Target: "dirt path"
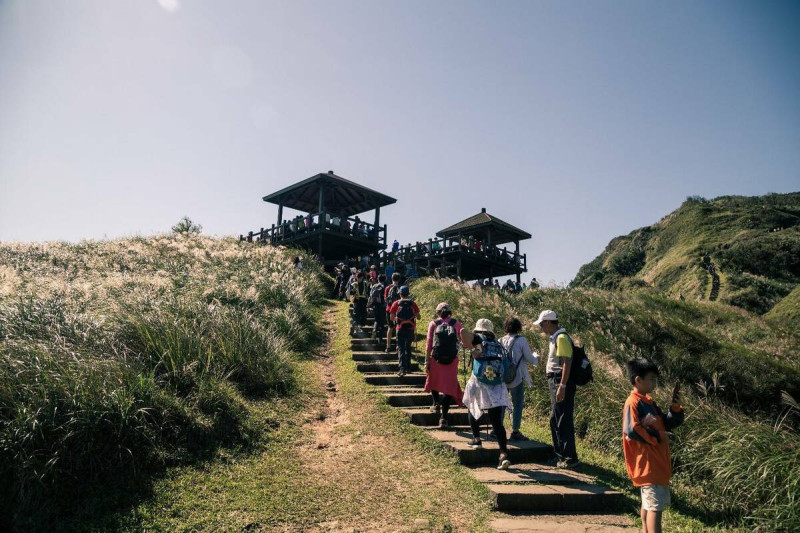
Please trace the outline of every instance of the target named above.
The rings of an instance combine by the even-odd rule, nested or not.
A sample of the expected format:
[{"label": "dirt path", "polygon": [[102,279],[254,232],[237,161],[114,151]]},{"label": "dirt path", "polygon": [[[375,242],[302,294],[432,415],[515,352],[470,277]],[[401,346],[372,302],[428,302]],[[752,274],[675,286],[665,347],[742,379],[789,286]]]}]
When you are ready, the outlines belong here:
[{"label": "dirt path", "polygon": [[[353,355],[340,349],[342,361],[337,361],[337,335],[345,335],[344,341],[349,348],[350,337],[335,320],[342,320],[341,310],[333,308],[323,318],[328,337],[317,367],[320,388],[324,391],[324,398],[308,408],[306,430],[313,432],[306,445],[298,446],[297,451],[302,470],[312,479],[323,485],[329,496],[321,505],[322,515],[329,518],[303,531],[318,532],[471,531],[484,529],[474,527],[476,516],[486,515],[485,510],[475,510],[481,500],[478,494],[464,494],[464,476],[452,475],[456,467],[451,460],[419,452],[404,423],[400,424],[382,411],[379,403],[354,369],[350,370]],[[449,494],[446,504],[442,506],[442,494]]]}]

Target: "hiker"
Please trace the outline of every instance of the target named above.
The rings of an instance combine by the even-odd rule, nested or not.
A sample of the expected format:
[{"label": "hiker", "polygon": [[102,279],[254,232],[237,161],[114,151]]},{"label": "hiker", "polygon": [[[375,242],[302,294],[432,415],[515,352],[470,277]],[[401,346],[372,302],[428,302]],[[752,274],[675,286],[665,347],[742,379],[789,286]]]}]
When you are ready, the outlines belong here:
[{"label": "hiker", "polygon": [[349,277],[346,286],[345,295],[348,302],[351,298],[351,293],[353,285],[357,278],[358,271],[355,267],[351,267],[350,270],[351,275]]},{"label": "hiker", "polygon": [[453,318],[451,309],[448,303],[442,302],[437,305],[436,312],[438,318],[429,323],[426,342],[425,361],[426,380],[424,390],[431,393],[433,401],[431,412],[440,413],[439,428],[444,430],[449,426],[448,419],[449,407],[453,401],[457,406],[462,404],[462,392],[458,379],[458,360],[459,342],[464,342],[461,338],[462,328],[461,322]]},{"label": "hiker", "polygon": [[517,369],[514,380],[507,385],[511,398],[513,407],[512,416],[512,432],[508,440],[521,441],[528,441],[528,437],[524,436],[520,431],[525,395],[525,387],[531,387],[532,383],[528,369],[528,363],[534,366],[538,365],[539,355],[533,353],[526,338],[520,334],[522,327],[521,321],[516,317],[509,317],[504,324],[505,336],[500,339],[510,358],[510,364]]},{"label": "hiker", "polygon": [[387,325],[386,344],[386,353],[391,353],[391,348],[390,348],[393,331],[395,330],[395,324],[393,319],[391,318],[390,311],[392,304],[400,299],[401,277],[400,273],[396,272],[391,275],[392,284],[387,287],[384,292],[384,296],[386,308]]},{"label": "hiker", "polygon": [[293,267],[296,269],[302,269],[303,267],[302,263],[301,258],[300,256],[295,256],[293,260]]},{"label": "hiker", "polygon": [[548,381],[551,401],[550,425],[554,451],[558,468],[567,468],[576,465],[578,461],[575,445],[574,422],[574,401],[576,390],[576,384],[570,378],[570,374],[573,351],[572,343],[564,328],[560,328],[557,314],[551,310],[546,310],[541,312],[538,319],[534,324],[538,325],[545,334],[549,335],[549,350],[546,368],[546,377]]},{"label": "hiker", "polygon": [[376,283],[371,287],[369,300],[373,313],[374,321],[372,339],[382,339],[384,336],[384,329],[386,325],[385,296],[385,285],[386,277],[382,273],[378,278]]},{"label": "hiker", "polygon": [[370,267],[369,274],[370,282],[373,284],[377,283],[378,279],[377,265],[371,265]]},{"label": "hiker", "polygon": [[335,284],[333,289],[332,296],[335,300],[340,298],[341,288],[344,282],[344,271],[343,273],[344,263],[339,263],[335,269],[336,276],[335,279]]},{"label": "hiker", "polygon": [[405,285],[400,287],[400,300],[395,301],[391,306],[390,311],[390,315],[392,320],[396,325],[398,357],[399,367],[398,376],[402,377],[411,371],[411,346],[416,330],[416,320],[421,318],[419,309],[416,303],[411,299],[409,287]]},{"label": "hiker", "polygon": [[497,340],[493,332],[493,326],[490,320],[483,318],[478,320],[472,334],[468,332],[463,333],[466,346],[472,346],[473,370],[465,387],[462,401],[468,410],[468,418],[473,437],[468,443],[471,448],[476,449],[482,448],[480,433],[479,420],[483,412],[487,412],[500,449],[498,469],[505,470],[510,466],[506,431],[503,425],[504,413],[508,405],[508,391],[503,381],[502,371],[503,346]]},{"label": "hiker", "polygon": [[645,359],[630,360],[626,365],[633,388],[625,403],[623,411],[623,450],[627,472],[635,487],[640,488],[642,502],[640,511],[643,533],[661,533],[662,511],[671,504],[670,487],[671,470],[669,437],[667,433],[682,423],[684,417],[682,408],[679,404],[680,394],[680,385],[676,384],[673,390],[670,408],[666,416],[649,395],[657,387],[659,370],[656,365]]},{"label": "hiker", "polygon": [[392,254],[392,257],[394,257],[397,253],[399,249],[399,242],[395,239],[392,244],[391,250]]},{"label": "hiker", "polygon": [[359,271],[356,279],[351,290],[355,323],[359,328],[363,328],[366,324],[367,302],[369,295],[369,285],[366,280],[363,272]]}]

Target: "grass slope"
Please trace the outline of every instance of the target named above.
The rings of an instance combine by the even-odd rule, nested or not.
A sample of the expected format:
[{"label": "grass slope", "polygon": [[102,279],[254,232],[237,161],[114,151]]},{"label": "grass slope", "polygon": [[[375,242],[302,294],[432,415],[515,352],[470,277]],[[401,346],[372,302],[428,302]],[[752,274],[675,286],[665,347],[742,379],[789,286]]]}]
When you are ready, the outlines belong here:
[{"label": "grass slope", "polygon": [[[456,317],[471,325],[482,316],[491,319],[497,329],[509,315],[519,316],[534,350],[546,354],[547,342],[532,323],[542,309],[556,309],[569,331],[586,346],[595,368],[596,382],[580,389],[576,401],[576,429],[585,450],[591,450],[594,463],[606,471],[605,480],[616,487],[625,482],[621,459],[621,408],[632,386],[623,375],[621,363],[634,356],[648,356],[661,367],[663,388],[655,396],[661,405],[667,405],[672,382],[680,381],[684,388],[685,424],[677,431],[673,447],[676,520],[692,531],[694,521],[700,520],[704,527],[740,528],[746,530],[787,531],[800,529],[800,443],[798,411],[780,403],[781,387],[796,389],[798,335],[771,328],[767,322],[742,310],[717,303],[676,302],[650,290],[628,291],[605,291],[597,289],[533,290],[515,296],[473,290],[456,282],[427,279],[416,282],[412,288],[421,307],[431,312],[439,301],[449,301]],[[527,390],[528,417],[545,426],[550,407],[542,364],[534,372],[535,387]]]},{"label": "grass slope", "polygon": [[628,235],[613,239],[602,254],[580,269],[571,286],[616,289],[646,285],[655,287],[676,298],[680,292],[690,300],[709,300],[713,280],[703,259],[707,253],[720,278],[719,300],[760,314],[765,313],[800,284],[800,192],[752,197],[724,196],[709,201],[701,198],[690,198],[678,209],[654,225],[638,229]]},{"label": "grass slope", "polygon": [[[424,530],[442,532],[458,531],[485,532],[490,500],[485,487],[473,480],[452,455],[385,403],[380,393],[366,385],[351,356],[347,304],[331,303],[325,317],[331,337],[322,354],[299,365],[298,395],[273,402],[258,402],[259,409],[277,422],[277,429],[256,453],[234,456],[223,454],[206,464],[172,469],[155,486],[152,497],[138,506],[123,522],[122,531],[400,531],[415,529],[414,519],[429,520]],[[325,391],[328,380],[335,382],[336,394]]]},{"label": "grass slope", "polygon": [[0,461],[0,495],[7,504],[0,510],[3,529],[33,530],[86,529],[89,522],[104,524],[150,490],[150,482],[169,466],[202,462],[223,450],[245,450],[257,445],[275,426],[268,415],[254,416],[255,401],[289,398],[298,390],[297,357],[322,339],[315,318],[322,300],[323,283],[315,264],[303,271],[292,268],[289,251],[185,234],[179,235],[95,242],[0,245]]}]

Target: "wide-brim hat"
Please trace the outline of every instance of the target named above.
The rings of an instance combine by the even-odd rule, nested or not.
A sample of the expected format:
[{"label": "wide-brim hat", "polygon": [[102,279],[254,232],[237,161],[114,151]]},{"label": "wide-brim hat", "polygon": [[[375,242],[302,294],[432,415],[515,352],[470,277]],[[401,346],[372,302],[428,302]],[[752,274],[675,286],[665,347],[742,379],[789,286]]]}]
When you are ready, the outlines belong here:
[{"label": "wide-brim hat", "polygon": [[437,305],[436,310],[437,314],[438,313],[442,312],[446,310],[451,312],[451,308],[450,305],[446,302],[442,302]]},{"label": "wide-brim hat", "polygon": [[558,319],[557,315],[554,311],[550,310],[543,310],[540,314],[538,319],[533,323],[536,325],[540,325],[544,321],[557,321]]},{"label": "wide-brim hat", "polygon": [[493,326],[492,322],[488,319],[483,318],[478,320],[477,320],[474,331],[479,331],[484,332],[493,333]]}]

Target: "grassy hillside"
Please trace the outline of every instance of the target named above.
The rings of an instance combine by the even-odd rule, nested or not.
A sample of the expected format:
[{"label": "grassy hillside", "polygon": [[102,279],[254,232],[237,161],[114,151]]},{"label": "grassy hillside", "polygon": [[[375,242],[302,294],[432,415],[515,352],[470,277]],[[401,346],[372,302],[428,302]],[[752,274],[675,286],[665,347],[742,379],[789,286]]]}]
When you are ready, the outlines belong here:
[{"label": "grassy hillside", "polygon": [[[570,286],[612,289],[640,286],[653,286],[675,298],[681,293],[690,300],[717,300],[761,314],[768,311],[800,283],[800,193],[748,197],[727,196],[709,200],[691,197],[678,209],[657,223],[612,240],[602,254],[581,268]],[[719,278],[718,295],[714,288],[714,274]]]},{"label": "grassy hillside", "polygon": [[800,286],[797,286],[790,294],[784,298],[767,313],[765,317],[777,326],[785,326],[791,328],[796,328],[800,323]]},{"label": "grassy hillside", "polygon": [[[514,296],[476,291],[454,282],[426,279],[415,283],[412,289],[425,312],[432,312],[437,302],[445,300],[454,306],[454,315],[470,326],[480,317],[489,317],[498,328],[509,315],[519,315],[532,346],[541,353],[546,351],[546,340],[532,323],[541,309],[550,308],[560,313],[567,329],[586,345],[595,367],[596,383],[580,389],[576,403],[576,427],[582,441],[621,462],[621,408],[631,387],[623,375],[621,363],[635,356],[646,356],[661,366],[663,387],[655,397],[664,406],[672,383],[680,380],[685,390],[686,424],[678,430],[674,446],[676,507],[713,525],[770,531],[784,531],[800,529],[800,457],[799,412],[781,401],[781,389],[798,397],[798,334],[771,327],[767,321],[745,311],[718,303],[675,301],[649,289],[630,291],[606,291],[597,289],[537,290]],[[538,366],[526,400],[540,421],[549,413],[549,399],[542,366]]]},{"label": "grassy hillside", "polygon": [[295,359],[322,338],[315,318],[324,290],[313,260],[304,271],[293,269],[288,251],[184,234],[97,242],[0,245],[0,489],[3,502],[0,529],[47,530],[65,526],[74,513],[94,514],[87,496],[113,506],[117,496],[129,493],[124,486],[137,484],[165,466],[185,464],[207,456],[218,448],[245,448],[271,430],[269,423],[254,422],[247,399],[286,396],[296,390]]}]

